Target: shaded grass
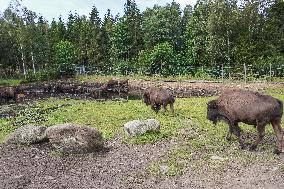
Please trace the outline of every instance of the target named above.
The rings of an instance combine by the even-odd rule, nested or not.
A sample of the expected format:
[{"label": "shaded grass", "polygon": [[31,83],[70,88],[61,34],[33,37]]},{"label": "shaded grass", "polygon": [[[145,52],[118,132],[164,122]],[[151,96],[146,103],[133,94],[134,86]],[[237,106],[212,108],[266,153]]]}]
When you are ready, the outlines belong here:
[{"label": "shaded grass", "polygon": [[22,80],[18,79],[0,79],[0,87],[5,86],[16,86],[20,85],[20,84]]}]

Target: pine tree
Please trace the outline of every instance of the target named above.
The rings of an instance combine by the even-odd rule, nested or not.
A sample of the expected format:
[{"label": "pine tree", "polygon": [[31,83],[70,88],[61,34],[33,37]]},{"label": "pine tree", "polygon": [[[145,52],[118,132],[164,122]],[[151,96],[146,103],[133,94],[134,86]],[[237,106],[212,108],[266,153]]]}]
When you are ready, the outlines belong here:
[{"label": "pine tree", "polygon": [[114,56],[116,59],[120,59],[126,61],[130,60],[130,61],[136,58],[137,58],[138,54],[143,48],[143,37],[141,29],[142,16],[134,0],[127,0],[127,3],[125,4],[124,13],[123,17],[120,18],[117,23],[114,30],[113,35],[113,52]]},{"label": "pine tree", "polygon": [[100,33],[98,42],[99,46],[99,59],[98,57],[99,62],[98,69],[104,72],[109,72],[112,66],[111,63],[111,53],[112,41],[111,43],[112,33],[113,29],[114,21],[113,17],[109,9],[107,10],[107,14],[105,14]]},{"label": "pine tree", "polygon": [[89,62],[92,67],[98,67],[99,63],[100,65],[100,60],[101,54],[100,56],[101,49],[100,51],[100,46],[99,42],[101,33],[101,20],[99,16],[99,13],[95,5],[94,5],[90,14],[89,24],[90,26],[90,33],[89,31],[88,37],[90,40],[90,44],[88,48],[87,53],[89,57]]}]

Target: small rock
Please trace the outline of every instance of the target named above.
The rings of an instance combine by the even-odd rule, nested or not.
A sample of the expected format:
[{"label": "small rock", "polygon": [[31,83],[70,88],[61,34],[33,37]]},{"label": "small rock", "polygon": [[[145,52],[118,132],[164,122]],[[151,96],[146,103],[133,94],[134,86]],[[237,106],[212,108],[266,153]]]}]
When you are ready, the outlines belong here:
[{"label": "small rock", "polygon": [[160,129],[160,124],[157,120],[153,119],[150,119],[146,120],[136,120],[128,122],[125,124],[124,125],[124,130],[126,133],[127,134],[131,136],[138,136],[143,134],[149,131],[154,131],[158,132]]},{"label": "small rock", "polygon": [[166,165],[161,165],[160,168],[160,170],[162,174],[166,174],[169,170],[169,167]]},{"label": "small rock", "polygon": [[215,156],[211,156],[211,159],[214,160],[224,161],[226,159],[218,156],[213,155]]},{"label": "small rock", "polygon": [[71,124],[63,124],[59,125],[55,125],[50,127],[46,129],[46,135],[49,140],[49,141],[53,146],[55,148],[60,152],[65,153],[89,153],[97,150],[102,148],[103,146],[103,139],[101,133],[99,132],[95,129],[87,126],[83,126]]},{"label": "small rock", "polygon": [[46,127],[42,126],[25,125],[27,126],[23,126],[17,129],[9,136],[8,137],[5,142],[7,144],[13,144],[28,145],[43,142],[47,140],[45,133]]}]

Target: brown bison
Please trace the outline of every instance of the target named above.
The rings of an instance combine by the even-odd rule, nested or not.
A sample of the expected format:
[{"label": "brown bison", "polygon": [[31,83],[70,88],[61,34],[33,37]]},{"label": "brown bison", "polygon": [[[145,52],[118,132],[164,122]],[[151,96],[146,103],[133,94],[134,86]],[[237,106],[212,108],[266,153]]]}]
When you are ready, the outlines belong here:
[{"label": "brown bison", "polygon": [[106,96],[108,98],[113,98],[117,96],[119,97],[123,97],[127,99],[128,99],[129,91],[129,86],[128,79],[120,79],[112,78],[105,84],[101,87],[101,90],[103,94],[103,96]]},{"label": "brown bison", "polygon": [[274,152],[278,154],[282,151],[283,133],[281,126],[281,119],[283,112],[283,105],[281,101],[277,99],[270,96],[258,93],[259,92],[244,91],[238,90],[240,91],[228,91],[222,94],[217,100],[213,100],[208,103],[207,110],[207,118],[215,124],[219,120],[223,120],[229,124],[229,131],[227,136],[227,140],[231,140],[231,133],[235,134],[238,138],[240,146],[243,150],[244,146],[244,142],[241,136],[241,130],[237,123],[241,122],[255,126],[258,132],[258,134],[255,142],[250,148],[250,150],[254,150],[257,146],[264,136],[265,132],[265,126],[271,122],[277,138],[277,147]]},{"label": "brown bison", "polygon": [[18,100],[23,98],[25,96],[25,92],[23,88],[22,90],[22,87],[2,87],[4,88],[0,88],[0,102],[9,102],[11,100],[15,101],[13,102],[18,102]]},{"label": "brown bison", "polygon": [[149,89],[145,91],[143,96],[144,102],[147,106],[151,104],[151,108],[157,113],[161,108],[162,105],[165,111],[167,110],[166,108],[169,103],[171,111],[173,113],[174,113],[174,109],[173,105],[175,101],[175,99],[172,94],[172,93],[167,90],[159,88],[156,88],[152,87],[154,88],[149,88]]},{"label": "brown bison", "polygon": [[121,79],[113,78],[111,79],[107,82],[106,87],[110,88],[114,88],[119,87],[128,88],[128,83],[129,79]]},{"label": "brown bison", "polygon": [[1,88],[0,91],[0,102],[10,102],[8,101],[12,100],[16,101],[16,97],[14,88],[10,87],[4,87],[6,88]]}]

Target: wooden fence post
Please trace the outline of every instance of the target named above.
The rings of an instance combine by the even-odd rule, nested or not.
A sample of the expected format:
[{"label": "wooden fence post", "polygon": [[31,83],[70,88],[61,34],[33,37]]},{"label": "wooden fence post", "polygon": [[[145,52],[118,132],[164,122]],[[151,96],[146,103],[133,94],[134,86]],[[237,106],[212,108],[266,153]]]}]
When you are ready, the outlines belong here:
[{"label": "wooden fence post", "polygon": [[272,82],[272,64],[270,62],[270,68],[269,72],[270,76],[270,82]]},{"label": "wooden fence post", "polygon": [[222,76],[222,83],[224,83],[224,65],[222,63],[222,74],[221,72]]},{"label": "wooden fence post", "polygon": [[244,64],[244,78],[246,84],[247,82],[247,68],[245,62]]}]

